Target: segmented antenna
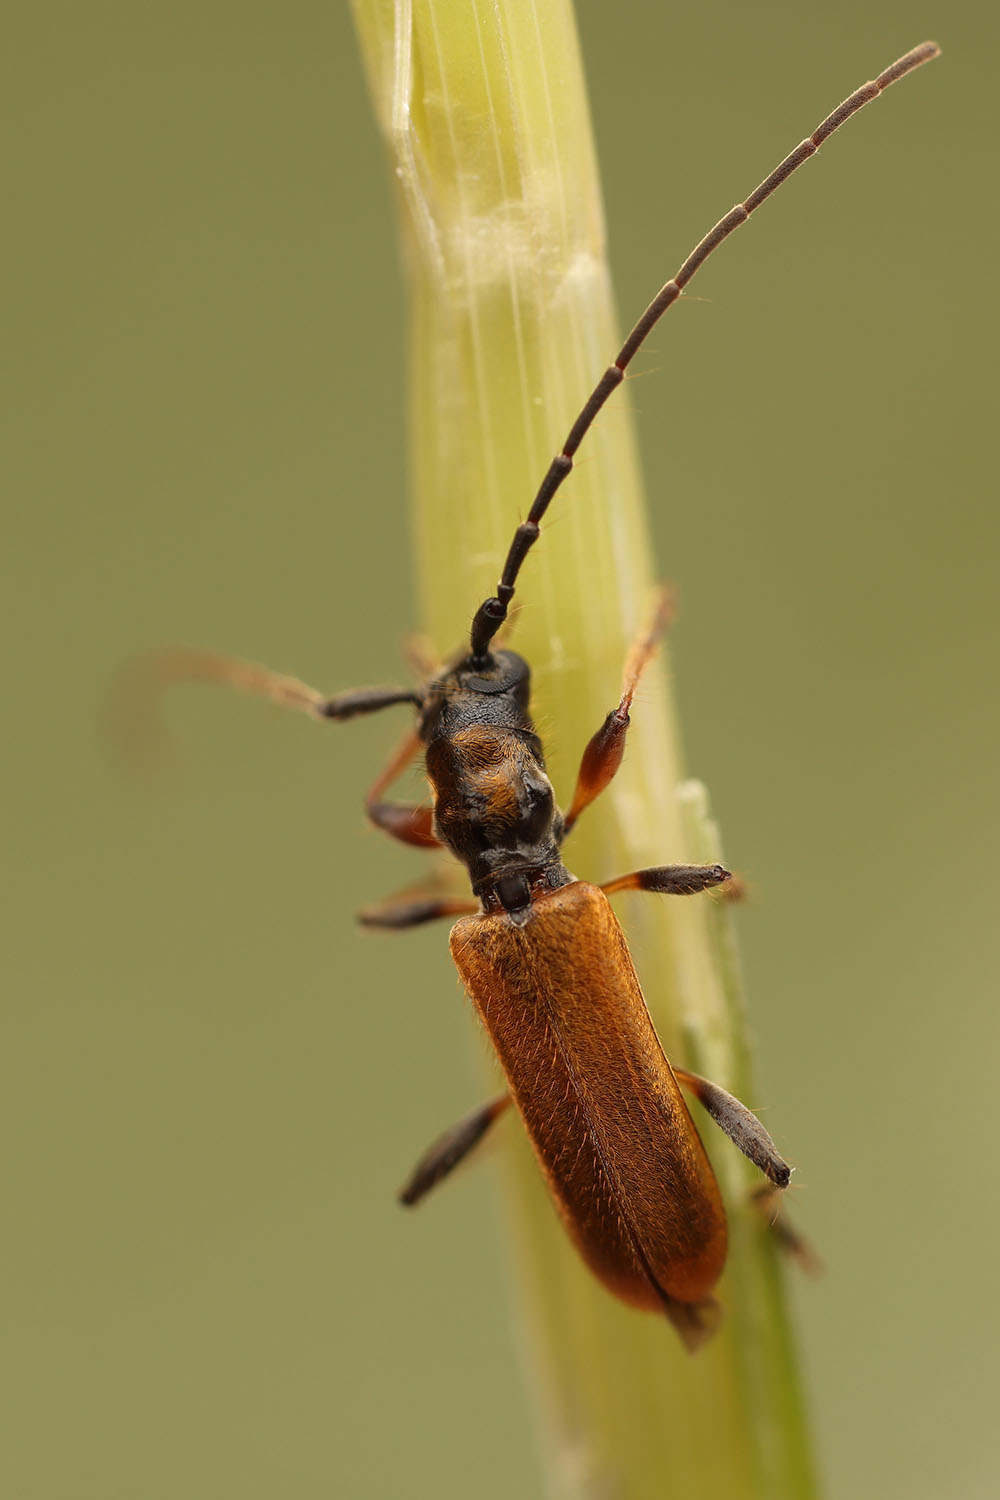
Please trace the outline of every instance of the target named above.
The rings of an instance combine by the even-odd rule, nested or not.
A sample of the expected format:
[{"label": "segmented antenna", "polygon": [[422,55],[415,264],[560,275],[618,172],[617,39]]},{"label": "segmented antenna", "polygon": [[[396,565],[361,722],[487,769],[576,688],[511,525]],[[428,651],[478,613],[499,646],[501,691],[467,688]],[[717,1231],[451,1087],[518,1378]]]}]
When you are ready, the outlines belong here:
[{"label": "segmented antenna", "polygon": [[518,526],[505,561],[496,596],[486,599],[477,611],[471,626],[470,645],[472,662],[479,667],[486,665],[492,640],[505,621],[522,564],[539,535],[541,521],[551,501],[572,468],[576,451],[606,400],[621,383],[629,363],[661,317],[676,300],[709,255],[830,137],[855,113],[906,74],[940,54],[935,42],[926,42],[905,54],[876,78],[857,89],[769,174],[745,202],[735,205],[698,244],[671,279],[659,291],[636,322],[613,363],[604,372],[576,418],[559,453],[553,459],[537,493],[526,520]]}]

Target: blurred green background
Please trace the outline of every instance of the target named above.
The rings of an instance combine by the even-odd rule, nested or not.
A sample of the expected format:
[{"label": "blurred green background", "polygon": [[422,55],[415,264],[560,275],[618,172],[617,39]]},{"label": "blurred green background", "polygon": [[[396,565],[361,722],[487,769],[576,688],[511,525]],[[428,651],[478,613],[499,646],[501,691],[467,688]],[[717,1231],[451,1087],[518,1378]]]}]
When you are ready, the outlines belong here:
[{"label": "blurred green background", "polygon": [[[333,688],[400,678],[399,641],[413,624],[405,512],[403,311],[389,193],[345,5],[11,4],[5,28],[6,190],[5,528],[7,996],[2,1067],[6,1177],[3,1242],[4,1500],[528,1496],[540,1492],[530,1417],[519,1383],[489,1162],[407,1219],[393,1191],[428,1139],[478,1098],[477,1040],[438,929],[382,942],[355,933],[352,909],[419,876],[420,859],[365,830],[359,798],[399,721],[330,729],[194,689],[171,703],[185,773],[169,792],[145,796],[115,778],[97,741],[97,706],[118,663],[160,640],[219,645]],[[995,417],[996,200],[987,183],[999,24],[995,6],[726,4],[677,9],[586,0],[579,6],[623,321],[634,314],[692,243],[846,92],[929,34],[946,56],[864,114],[720,255],[660,332],[634,383],[662,571],[681,593],[674,659],[691,769],[709,783],[732,859],[756,892],[742,922],[766,1117],[800,1167],[794,1212],[824,1250],[827,1278],[794,1291],[830,1496],[991,1497],[997,1493],[997,1184],[989,1078],[999,1039],[998,968]]]}]

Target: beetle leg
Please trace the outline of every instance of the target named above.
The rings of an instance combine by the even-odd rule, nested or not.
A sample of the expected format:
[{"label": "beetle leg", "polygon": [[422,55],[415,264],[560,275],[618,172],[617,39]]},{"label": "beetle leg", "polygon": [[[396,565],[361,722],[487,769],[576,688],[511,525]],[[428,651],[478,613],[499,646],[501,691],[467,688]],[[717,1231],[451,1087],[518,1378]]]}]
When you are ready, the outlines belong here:
[{"label": "beetle leg", "polygon": [[400,1202],[407,1206],[414,1206],[464,1159],[481,1140],[495,1120],[511,1104],[510,1095],[505,1093],[478,1108],[438,1137],[419,1160],[398,1196]]},{"label": "beetle leg", "polygon": [[602,726],[593,736],[584,751],[572,802],[564,820],[563,839],[570,832],[580,814],[609,784],[619,769],[623,758],[632,702],[641,674],[653,656],[659,640],[665,632],[672,618],[674,601],[672,591],[665,587],[660,590],[654,618],[648,630],[638,638],[629,651],[623,675],[622,694],[618,706],[609,713]]},{"label": "beetle leg", "polygon": [[781,1190],[769,1184],[763,1184],[751,1191],[750,1200],[752,1207],[766,1219],[768,1228],[776,1240],[781,1251],[796,1261],[803,1271],[812,1276],[820,1276],[825,1268],[821,1257],[807,1238],[800,1233],[788,1220],[781,1210],[782,1195]]},{"label": "beetle leg", "polygon": [[719,1086],[696,1074],[674,1066],[673,1071],[678,1080],[692,1091],[716,1123],[730,1138],[746,1157],[761,1169],[777,1189],[784,1189],[789,1182],[792,1169],[781,1157],[770,1135],[755,1115],[734,1096]]},{"label": "beetle leg", "polygon": [[476,914],[480,909],[479,902],[465,898],[456,898],[433,894],[416,895],[404,893],[380,905],[363,909],[356,915],[360,925],[367,928],[390,930],[400,930],[419,925],[441,918]]},{"label": "beetle leg", "polygon": [[392,757],[367,794],[365,800],[366,815],[375,826],[401,842],[421,848],[438,848],[440,844],[433,831],[433,810],[427,805],[400,804],[381,800],[385,792],[415,758],[421,749],[421,741],[417,730],[410,730],[400,743]]},{"label": "beetle leg", "polygon": [[702,866],[675,865],[647,868],[617,878],[600,886],[606,894],[627,890],[643,890],[661,893],[686,895],[700,892],[715,886],[723,885],[731,879],[730,872],[720,865]]},{"label": "beetle leg", "polygon": [[386,802],[366,803],[366,813],[371,822],[377,827],[399,841],[409,845],[424,848],[439,848],[440,844],[433,831],[433,809],[427,805],[415,805]]}]

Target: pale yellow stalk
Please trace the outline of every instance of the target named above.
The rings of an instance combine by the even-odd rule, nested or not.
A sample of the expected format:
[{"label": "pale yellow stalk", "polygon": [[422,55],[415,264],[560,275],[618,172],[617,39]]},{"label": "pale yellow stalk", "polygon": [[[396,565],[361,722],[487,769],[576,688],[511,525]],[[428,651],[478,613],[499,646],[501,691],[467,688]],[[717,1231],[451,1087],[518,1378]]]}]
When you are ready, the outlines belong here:
[{"label": "pale yellow stalk", "polygon": [[[355,0],[356,20],[376,113],[390,150],[411,299],[411,428],[417,569],[426,631],[444,651],[461,643],[476,603],[493,590],[505,547],[581,402],[620,343],[605,254],[603,218],[575,24],[568,0]],[[720,1294],[726,1316],[718,1338],[692,1358],[664,1319],[624,1309],[591,1277],[568,1246],[523,1140],[513,1146],[508,1185],[516,1234],[520,1333],[538,1407],[552,1495],[578,1500],[643,1500],[670,1495],[741,1500],[803,1500],[816,1494],[778,1266],[766,1228],[747,1206],[747,1189],[760,1179],[730,1144],[703,1126],[731,1210],[731,1256]],[[627,392],[620,392],[602,413],[522,575],[515,643],[535,666],[535,706],[557,789],[567,798],[582,748],[617,696],[625,651],[648,610],[656,574],[643,511]],[[718,901],[634,895],[619,902],[652,1012],[668,1053],[752,1100],[742,998],[728,910]],[[664,655],[643,681],[624,769],[575,833],[566,855],[575,874],[600,879],[648,864],[719,857],[702,790],[684,780]]]}]

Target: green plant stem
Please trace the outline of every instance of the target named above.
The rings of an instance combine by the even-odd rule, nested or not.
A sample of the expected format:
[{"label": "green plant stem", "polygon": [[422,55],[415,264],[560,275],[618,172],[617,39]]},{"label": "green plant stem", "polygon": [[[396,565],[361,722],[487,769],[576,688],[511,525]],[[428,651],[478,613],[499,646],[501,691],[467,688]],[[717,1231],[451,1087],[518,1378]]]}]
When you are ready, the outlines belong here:
[{"label": "green plant stem", "polygon": [[[378,120],[390,150],[411,299],[411,427],[417,564],[425,627],[442,652],[461,643],[476,603],[492,591],[510,537],[578,408],[619,342],[605,252],[603,219],[575,24],[567,0],[354,0],[357,26]],[[743,1500],[805,1500],[816,1493],[800,1390],[774,1247],[762,1221],[746,1204],[755,1169],[701,1123],[731,1211],[731,1259],[719,1294],[726,1316],[719,1336],[692,1358],[663,1319],[622,1308],[579,1263],[555,1217],[526,1144],[513,1145],[507,1175],[516,1249],[520,1329],[537,1400],[552,1495],[636,1500],[680,1494]],[[627,396],[620,392],[603,411],[521,579],[516,644],[535,666],[535,708],[555,784],[566,799],[582,748],[617,699],[624,654],[650,608],[653,577]],[[753,1102],[743,1001],[728,909],[718,901],[625,896],[621,909],[657,1028],[669,1054]],[[643,681],[624,769],[574,834],[569,857],[575,873],[599,880],[643,865],[721,856],[702,790],[685,783],[664,655]]]}]

